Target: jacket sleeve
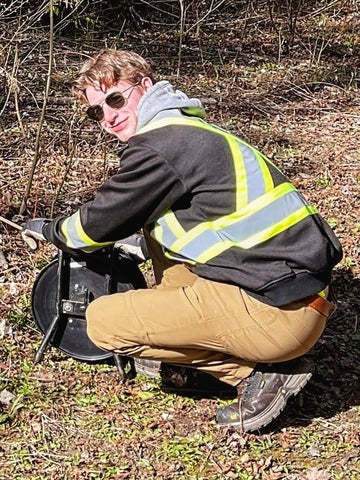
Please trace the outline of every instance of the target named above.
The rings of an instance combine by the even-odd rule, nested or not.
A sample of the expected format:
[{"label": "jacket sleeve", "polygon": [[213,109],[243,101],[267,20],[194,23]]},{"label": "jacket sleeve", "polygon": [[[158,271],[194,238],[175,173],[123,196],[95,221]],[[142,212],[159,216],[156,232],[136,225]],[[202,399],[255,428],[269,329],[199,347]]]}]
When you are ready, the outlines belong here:
[{"label": "jacket sleeve", "polygon": [[146,225],[154,221],[186,192],[185,184],[173,165],[166,160],[160,153],[138,142],[124,152],[122,157],[120,170],[101,186],[93,200],[81,206],[79,210],[69,217],[60,217],[49,223],[44,229],[44,236],[62,250],[73,249],[89,252],[113,243],[134,233]]}]

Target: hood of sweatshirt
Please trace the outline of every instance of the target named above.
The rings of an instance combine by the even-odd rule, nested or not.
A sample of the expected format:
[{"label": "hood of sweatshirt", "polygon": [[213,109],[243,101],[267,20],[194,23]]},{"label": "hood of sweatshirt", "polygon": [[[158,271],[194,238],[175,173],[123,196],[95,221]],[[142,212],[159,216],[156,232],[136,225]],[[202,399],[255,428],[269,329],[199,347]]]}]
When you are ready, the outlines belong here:
[{"label": "hood of sweatshirt", "polygon": [[205,117],[205,112],[200,100],[196,98],[190,98],[184,93],[176,89],[167,81],[158,81],[141,99],[138,106],[138,120],[137,131],[146,125],[152,120],[184,113],[185,115],[203,118]]}]

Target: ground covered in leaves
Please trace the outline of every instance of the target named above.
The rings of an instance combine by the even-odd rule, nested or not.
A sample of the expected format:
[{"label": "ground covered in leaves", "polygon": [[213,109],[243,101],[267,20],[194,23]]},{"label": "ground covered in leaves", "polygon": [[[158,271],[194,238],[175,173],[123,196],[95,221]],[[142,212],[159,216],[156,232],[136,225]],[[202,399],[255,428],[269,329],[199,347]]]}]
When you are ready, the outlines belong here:
[{"label": "ground covered in leaves", "polygon": [[[359,65],[359,12],[355,2],[348,2],[348,9],[321,11],[327,15],[327,31],[320,26],[320,12],[305,12],[298,20],[299,33],[288,52],[280,48],[276,29],[265,21],[265,11],[248,12],[248,23],[239,15],[210,16],[197,34],[189,31],[179,52],[179,40],[173,30],[147,24],[138,36],[126,31],[93,41],[56,38],[52,86],[40,142],[41,150],[26,211],[22,217],[18,215],[31,170],[48,58],[48,41],[30,31],[20,46],[20,62],[11,61],[15,46],[10,42],[2,52],[4,83],[9,93],[2,101],[0,160],[0,215],[18,223],[29,217],[69,213],[93,195],[94,190],[117,166],[116,143],[83,119],[81,109],[68,100],[66,83],[86,57],[102,45],[130,47],[161,64],[160,77],[167,78],[191,95],[203,98],[209,120],[233,131],[261,149],[280,167],[329,222],[343,244],[344,258],[334,271],[334,284],[339,304],[322,337],[309,356],[315,366],[313,378],[299,396],[291,400],[280,418],[260,433],[248,434],[217,428],[214,421],[215,409],[228,398],[224,395],[165,393],[158,381],[139,376],[125,385],[120,383],[116,368],[110,364],[90,364],[72,359],[53,347],[48,349],[39,365],[32,361],[42,338],[31,312],[31,291],[39,272],[56,253],[53,247],[42,243],[37,251],[30,251],[15,228],[0,222],[1,248],[0,303],[0,480],[45,479],[87,480],[114,479],[220,479],[355,480],[360,478],[359,307],[360,284],[359,245],[360,234]],[[143,271],[151,286],[151,269],[147,264]],[[13,80],[19,87],[17,97],[9,87]]]}]

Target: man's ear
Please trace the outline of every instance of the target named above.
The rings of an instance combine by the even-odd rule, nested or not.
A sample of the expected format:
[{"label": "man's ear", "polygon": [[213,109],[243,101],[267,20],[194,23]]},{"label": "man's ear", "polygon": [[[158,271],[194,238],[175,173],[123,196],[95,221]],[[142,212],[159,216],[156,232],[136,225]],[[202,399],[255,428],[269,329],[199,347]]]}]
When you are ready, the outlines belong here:
[{"label": "man's ear", "polygon": [[153,86],[153,82],[150,77],[143,77],[140,83],[141,87],[143,88],[144,92],[146,92]]}]

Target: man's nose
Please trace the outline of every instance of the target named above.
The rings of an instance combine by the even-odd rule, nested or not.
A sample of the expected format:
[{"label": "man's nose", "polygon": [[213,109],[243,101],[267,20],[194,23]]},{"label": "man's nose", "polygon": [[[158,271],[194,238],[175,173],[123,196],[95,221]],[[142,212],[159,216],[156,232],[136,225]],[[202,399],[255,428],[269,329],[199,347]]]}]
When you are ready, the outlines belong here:
[{"label": "man's nose", "polygon": [[104,103],[104,105],[102,106],[104,114],[103,122],[106,124],[110,125],[110,126],[114,124],[117,116],[117,110]]}]

